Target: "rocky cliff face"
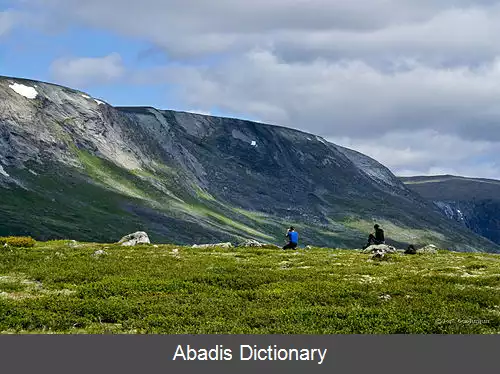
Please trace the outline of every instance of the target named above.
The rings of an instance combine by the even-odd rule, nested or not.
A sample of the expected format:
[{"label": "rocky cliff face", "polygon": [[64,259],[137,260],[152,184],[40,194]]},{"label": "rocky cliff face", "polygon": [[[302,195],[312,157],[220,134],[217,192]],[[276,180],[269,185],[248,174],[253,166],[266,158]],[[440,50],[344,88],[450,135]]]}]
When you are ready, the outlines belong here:
[{"label": "rocky cliff face", "polygon": [[0,223],[0,234],[30,234],[42,239],[67,237],[83,240],[113,241],[129,232],[141,230],[150,233],[151,239],[182,244],[221,241],[232,241],[248,238],[282,244],[285,227],[293,224],[300,229],[302,243],[328,246],[361,247],[375,220],[385,226],[388,237],[397,244],[433,242],[452,249],[497,251],[498,247],[443,216],[438,208],[410,190],[385,167],[362,154],[334,145],[314,135],[281,127],[233,119],[146,108],[115,108],[82,92],[40,82],[0,77],[0,212],[4,218]]},{"label": "rocky cliff face", "polygon": [[455,221],[496,243],[500,245],[500,181],[474,178],[467,178],[447,175],[449,176],[421,177],[402,178],[409,188],[420,194],[440,208],[445,215],[451,220]]}]

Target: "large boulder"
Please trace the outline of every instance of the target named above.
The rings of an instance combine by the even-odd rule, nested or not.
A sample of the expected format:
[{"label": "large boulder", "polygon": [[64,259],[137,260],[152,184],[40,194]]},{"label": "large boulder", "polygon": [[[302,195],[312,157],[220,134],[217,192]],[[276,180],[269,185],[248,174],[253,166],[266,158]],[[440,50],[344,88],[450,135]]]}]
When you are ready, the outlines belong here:
[{"label": "large boulder", "polygon": [[224,243],[210,244],[196,244],[191,247],[194,248],[211,248],[218,247],[225,248],[229,248],[233,247],[232,243],[228,242]]},{"label": "large boulder", "polygon": [[257,240],[251,239],[247,239],[245,240],[238,245],[241,247],[261,247],[266,246],[266,244],[258,242]]},{"label": "large boulder", "polygon": [[383,260],[385,257],[386,252],[385,252],[382,250],[376,250],[371,257],[372,260]]},{"label": "large boulder", "polygon": [[256,240],[252,239],[247,239],[237,245],[240,247],[251,247],[260,248],[264,247],[269,248],[282,249],[278,245],[265,243],[262,243]]},{"label": "large boulder", "polygon": [[381,244],[379,245],[372,245],[362,250],[362,253],[375,253],[379,252],[388,253],[398,253],[397,249],[391,246],[385,244]]},{"label": "large boulder", "polygon": [[436,254],[438,253],[438,249],[435,245],[431,244],[417,250],[417,254]]},{"label": "large boulder", "polygon": [[139,231],[141,232],[136,232],[125,236],[117,243],[123,246],[134,246],[140,244],[151,244],[147,232],[143,232]]}]

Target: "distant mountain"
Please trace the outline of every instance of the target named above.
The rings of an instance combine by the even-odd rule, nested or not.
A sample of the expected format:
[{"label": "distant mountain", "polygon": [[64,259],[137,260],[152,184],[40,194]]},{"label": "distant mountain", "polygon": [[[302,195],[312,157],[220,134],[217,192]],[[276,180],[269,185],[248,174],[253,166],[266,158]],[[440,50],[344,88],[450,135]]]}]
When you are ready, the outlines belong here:
[{"label": "distant mountain", "polygon": [[487,179],[475,178],[470,178],[449,175],[425,177],[420,176],[416,177],[400,178],[408,187],[430,201],[434,202],[445,214],[448,218],[464,225],[464,226],[498,244],[500,244],[500,181]]},{"label": "distant mountain", "polygon": [[83,92],[42,82],[2,77],[0,83],[0,235],[28,234],[40,239],[70,238],[91,241],[114,241],[131,231],[146,230],[154,241],[184,244],[236,241],[248,238],[279,244],[284,242],[284,230],[291,224],[296,225],[301,235],[301,244],[353,248],[362,246],[375,221],[382,224],[391,243],[400,245],[433,243],[451,249],[466,251],[499,251],[500,247],[468,230],[464,225],[446,218],[437,207],[409,189],[384,166],[365,155],[330,143],[317,136],[287,128],[240,120],[141,107],[116,108]]}]

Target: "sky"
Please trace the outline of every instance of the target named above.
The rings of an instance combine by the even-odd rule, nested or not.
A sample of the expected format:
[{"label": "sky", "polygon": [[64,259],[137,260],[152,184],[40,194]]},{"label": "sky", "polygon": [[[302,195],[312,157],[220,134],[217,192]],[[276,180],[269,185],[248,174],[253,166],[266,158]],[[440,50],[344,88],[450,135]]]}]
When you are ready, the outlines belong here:
[{"label": "sky", "polygon": [[369,155],[387,166],[398,176],[447,174],[500,179],[500,0],[183,0],[84,0],[0,0],[0,74],[51,82],[82,90],[115,106],[139,105],[248,119],[303,130]]}]

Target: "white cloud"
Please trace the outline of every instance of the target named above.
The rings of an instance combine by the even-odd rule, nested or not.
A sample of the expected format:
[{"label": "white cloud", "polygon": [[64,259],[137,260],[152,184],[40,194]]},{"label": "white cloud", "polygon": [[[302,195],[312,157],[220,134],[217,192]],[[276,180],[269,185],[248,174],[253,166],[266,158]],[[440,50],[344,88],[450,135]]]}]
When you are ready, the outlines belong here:
[{"label": "white cloud", "polygon": [[[500,0],[306,0],[202,1],[148,0],[129,2],[125,8],[119,0],[33,0],[42,18],[56,25],[70,23],[102,29],[149,42],[152,47],[165,52],[173,64],[127,74],[129,82],[140,84],[176,84],[178,100],[187,108],[216,108],[232,115],[306,130],[330,139],[337,139],[376,158],[400,173],[425,173],[451,171],[471,175],[500,177],[500,166],[497,161],[500,141],[500,25]],[[112,81],[123,76],[123,66],[118,55],[101,59],[60,60],[54,63],[52,70],[58,81],[75,86]],[[199,66],[207,58],[212,59],[208,65]]]},{"label": "white cloud", "polygon": [[104,57],[61,58],[53,62],[51,66],[51,71],[52,77],[60,83],[79,88],[95,84],[111,83],[122,77],[125,72],[121,56],[117,53],[113,53]]},{"label": "white cloud", "polygon": [[33,0],[35,4],[44,6],[37,9],[62,22],[69,20],[105,29],[149,41],[162,48],[172,57],[188,57],[203,56],[211,53],[244,51],[257,46],[274,46],[276,55],[300,60],[310,58],[311,54],[331,58],[362,58],[383,59],[399,57],[403,54],[437,62],[458,59],[474,60],[482,57],[495,55],[500,51],[499,30],[500,2],[495,0],[335,0],[261,0],[247,1],[223,0],[204,2],[193,0],[148,0],[129,2],[125,8],[120,0]]},{"label": "white cloud", "polygon": [[500,166],[497,155],[500,151],[500,143],[483,140],[478,141],[462,139],[454,135],[444,135],[434,130],[418,130],[414,131],[395,132],[373,139],[329,138],[328,140],[340,145],[356,149],[376,159],[387,166],[397,174],[402,176],[421,175],[450,174],[458,175],[495,178],[500,179]]},{"label": "white cloud", "polygon": [[500,151],[500,87],[496,84],[500,79],[500,59],[476,68],[458,67],[446,70],[428,67],[416,63],[398,72],[384,73],[360,61],[331,62],[319,60],[308,63],[285,63],[267,51],[254,51],[242,57],[235,58],[220,65],[202,68],[174,66],[156,70],[155,78],[179,85],[179,95],[188,107],[217,107],[226,112],[237,113],[269,123],[284,125],[318,134],[335,142],[358,150],[377,159],[399,174],[406,174],[410,169],[415,175],[442,172],[500,178],[500,165],[494,162]]},{"label": "white cloud", "polygon": [[416,64],[413,68],[395,73],[383,73],[360,61],[332,62],[319,60],[308,63],[284,63],[267,51],[253,51],[244,56],[229,60],[222,64],[204,68],[171,66],[155,72],[156,79],[177,84],[185,103],[192,107],[219,107],[224,111],[235,113],[247,113],[264,121],[309,130],[325,137],[346,136],[355,138],[380,137],[392,131],[407,129],[435,129],[444,134],[458,134],[465,137],[477,139],[500,140],[500,128],[497,124],[500,120],[500,86],[496,83],[500,78],[500,59],[476,69],[461,67],[446,70],[428,67]]}]

